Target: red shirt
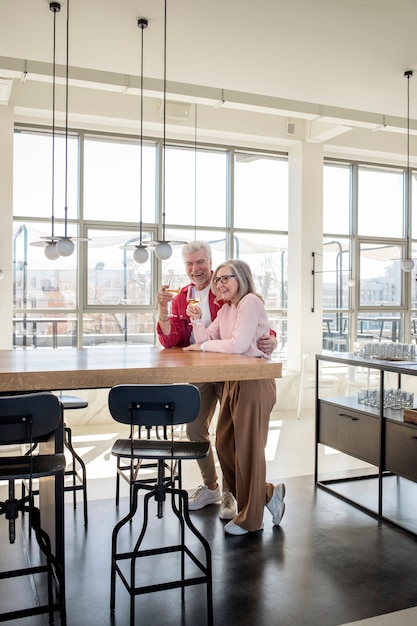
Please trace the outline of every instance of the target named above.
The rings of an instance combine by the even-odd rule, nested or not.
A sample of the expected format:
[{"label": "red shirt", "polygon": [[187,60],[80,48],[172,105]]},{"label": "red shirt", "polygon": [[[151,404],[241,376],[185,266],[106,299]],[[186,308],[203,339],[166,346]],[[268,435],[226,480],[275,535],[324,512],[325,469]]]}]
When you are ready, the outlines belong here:
[{"label": "red shirt", "polygon": [[[185,313],[188,305],[187,298],[187,290],[189,285],[185,285],[181,290],[179,294],[173,298],[170,320],[171,326],[171,330],[169,335],[164,335],[161,330],[159,323],[157,325],[157,330],[159,341],[164,348],[179,347],[185,347],[191,344],[190,338],[192,330],[189,316]],[[220,309],[224,304],[223,299],[215,303],[215,296],[210,289],[208,296],[209,307],[210,311],[211,321],[215,319]]]}]

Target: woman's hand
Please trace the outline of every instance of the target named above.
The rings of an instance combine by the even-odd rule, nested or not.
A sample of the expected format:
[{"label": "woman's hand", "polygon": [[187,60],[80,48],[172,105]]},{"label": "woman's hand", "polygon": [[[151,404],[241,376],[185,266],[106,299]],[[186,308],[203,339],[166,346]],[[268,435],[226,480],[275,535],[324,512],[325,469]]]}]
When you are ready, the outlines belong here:
[{"label": "woman's hand", "polygon": [[199,320],[202,316],[202,312],[199,306],[194,304],[188,304],[186,309],[186,313],[190,318],[191,321]]},{"label": "woman's hand", "polygon": [[188,346],[183,348],[183,350],[188,351],[201,351],[201,344],[199,343],[197,344],[191,344]]}]

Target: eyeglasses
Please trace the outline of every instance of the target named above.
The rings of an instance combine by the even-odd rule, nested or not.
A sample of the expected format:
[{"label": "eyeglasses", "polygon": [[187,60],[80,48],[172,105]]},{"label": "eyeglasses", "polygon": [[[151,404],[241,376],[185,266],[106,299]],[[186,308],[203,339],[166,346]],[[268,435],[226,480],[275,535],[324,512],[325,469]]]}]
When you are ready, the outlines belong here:
[{"label": "eyeglasses", "polygon": [[215,284],[216,286],[220,281],[221,283],[222,284],[227,284],[229,278],[232,278],[236,276],[232,274],[228,275],[219,276],[214,278],[213,281]]}]

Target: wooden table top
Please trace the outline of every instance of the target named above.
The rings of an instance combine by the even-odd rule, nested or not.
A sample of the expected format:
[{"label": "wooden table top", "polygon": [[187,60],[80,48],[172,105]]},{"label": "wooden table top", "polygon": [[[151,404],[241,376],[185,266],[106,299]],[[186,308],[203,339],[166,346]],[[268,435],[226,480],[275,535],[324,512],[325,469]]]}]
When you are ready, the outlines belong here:
[{"label": "wooden table top", "polygon": [[187,382],[193,383],[232,380],[246,380],[280,378],[282,374],[282,366],[280,362],[232,354],[186,351],[180,348],[166,349],[140,345],[108,346],[79,349],[72,348],[23,350],[0,350],[0,392],[108,388],[118,384],[151,384]]}]

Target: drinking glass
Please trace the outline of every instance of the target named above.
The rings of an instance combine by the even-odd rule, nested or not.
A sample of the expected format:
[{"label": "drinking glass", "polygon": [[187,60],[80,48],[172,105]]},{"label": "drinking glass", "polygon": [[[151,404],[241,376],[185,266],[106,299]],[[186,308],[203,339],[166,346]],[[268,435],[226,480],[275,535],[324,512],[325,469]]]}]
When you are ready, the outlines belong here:
[{"label": "drinking glass", "polygon": [[[170,274],[165,278],[165,283],[167,286],[166,291],[172,294],[174,297],[180,293],[181,287],[181,281],[179,276],[175,276]],[[172,312],[172,299],[168,304],[168,315],[171,316]]]},{"label": "drinking glass", "polygon": [[[194,305],[198,304],[200,301],[200,295],[198,290],[195,285],[189,285],[187,292],[187,300],[189,304]],[[193,324],[201,324],[201,319],[194,319],[190,318],[190,322]]]}]

